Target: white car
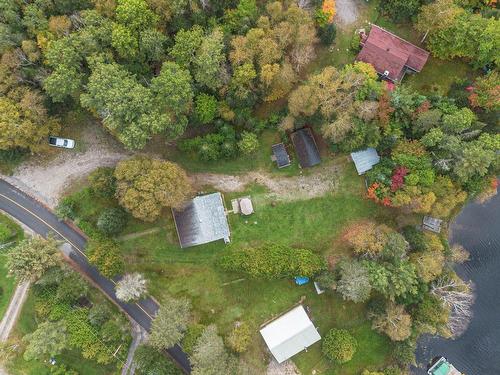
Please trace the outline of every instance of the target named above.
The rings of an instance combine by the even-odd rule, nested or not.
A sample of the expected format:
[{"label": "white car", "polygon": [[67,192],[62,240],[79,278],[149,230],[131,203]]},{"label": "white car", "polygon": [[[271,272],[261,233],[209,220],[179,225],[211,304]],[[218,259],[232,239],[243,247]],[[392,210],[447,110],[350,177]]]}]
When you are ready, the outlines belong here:
[{"label": "white car", "polygon": [[59,137],[49,136],[49,145],[56,147],[71,149],[75,148],[75,141],[71,139],[61,138]]}]

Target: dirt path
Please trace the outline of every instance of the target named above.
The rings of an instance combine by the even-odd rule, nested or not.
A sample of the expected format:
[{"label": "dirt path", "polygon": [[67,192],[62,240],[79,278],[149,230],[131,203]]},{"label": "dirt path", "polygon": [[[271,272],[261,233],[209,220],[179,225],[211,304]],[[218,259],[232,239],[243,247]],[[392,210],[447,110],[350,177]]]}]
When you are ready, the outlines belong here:
[{"label": "dirt path", "polygon": [[134,365],[133,360],[135,352],[139,345],[147,340],[147,334],[144,329],[143,329],[138,325],[134,322],[130,322],[132,323],[132,332],[133,340],[130,346],[126,362],[122,369],[122,375],[133,375],[135,372],[135,363]]},{"label": "dirt path", "polygon": [[242,175],[228,175],[203,173],[192,175],[191,178],[195,187],[201,190],[205,185],[209,185],[220,191],[227,192],[234,192],[243,191],[247,185],[254,183],[265,186],[269,191],[268,195],[273,199],[278,200],[304,200],[325,195],[327,193],[334,190],[337,185],[340,172],[340,167],[330,162],[325,162],[323,166],[315,168],[312,173],[291,177],[276,177],[263,172],[252,172]]},{"label": "dirt path", "polygon": [[268,366],[266,375],[300,375],[300,372],[293,362],[290,360],[288,360],[280,364],[275,360],[273,359]]},{"label": "dirt path", "polygon": [[159,232],[161,229],[160,227],[156,227],[141,232],[137,232],[124,235],[119,237],[118,240],[121,241],[125,241],[142,237]]},{"label": "dirt path", "polygon": [[27,293],[30,286],[30,282],[23,282],[18,285],[13,295],[8,308],[0,324],[0,342],[6,342],[11,332],[14,327],[23,305],[27,297]]},{"label": "dirt path", "polygon": [[357,21],[359,12],[358,11],[358,5],[355,0],[336,0],[336,20],[338,24],[347,26]]}]

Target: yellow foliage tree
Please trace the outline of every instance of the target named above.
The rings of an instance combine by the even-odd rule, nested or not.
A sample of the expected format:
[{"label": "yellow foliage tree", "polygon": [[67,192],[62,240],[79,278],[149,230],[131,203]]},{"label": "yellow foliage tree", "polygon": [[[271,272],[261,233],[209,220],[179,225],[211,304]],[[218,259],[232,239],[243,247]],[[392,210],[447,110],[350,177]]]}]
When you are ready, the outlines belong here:
[{"label": "yellow foliage tree", "polygon": [[139,156],[120,162],[115,169],[115,176],[117,180],[117,186],[116,195],[121,205],[129,211],[135,217],[145,221],[154,221],[159,217],[163,208],[168,207],[178,208],[190,197],[192,190],[191,186],[185,171],[176,164],[171,162],[148,158]]}]

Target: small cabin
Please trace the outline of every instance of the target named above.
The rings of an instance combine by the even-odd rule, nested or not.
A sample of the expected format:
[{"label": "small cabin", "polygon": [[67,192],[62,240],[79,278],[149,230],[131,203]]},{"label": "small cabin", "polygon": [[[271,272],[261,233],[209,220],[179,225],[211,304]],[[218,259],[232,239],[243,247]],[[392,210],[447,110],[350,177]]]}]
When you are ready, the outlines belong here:
[{"label": "small cabin", "polygon": [[440,233],[443,221],[440,219],[434,218],[430,216],[424,216],[422,226],[423,229],[431,231],[435,233]]}]

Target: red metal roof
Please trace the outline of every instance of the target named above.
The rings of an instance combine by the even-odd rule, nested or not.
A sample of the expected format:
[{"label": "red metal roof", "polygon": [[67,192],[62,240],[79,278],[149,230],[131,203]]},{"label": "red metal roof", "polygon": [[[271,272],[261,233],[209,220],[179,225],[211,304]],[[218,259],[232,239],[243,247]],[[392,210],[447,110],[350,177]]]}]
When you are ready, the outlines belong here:
[{"label": "red metal roof", "polygon": [[429,56],[428,52],[376,25],[373,25],[368,38],[364,41],[362,49],[357,58],[357,60],[369,63],[373,65],[379,74],[384,74],[385,70],[389,72],[388,78],[394,81],[400,80],[403,76],[405,71],[405,66],[418,72],[423,68]]}]

